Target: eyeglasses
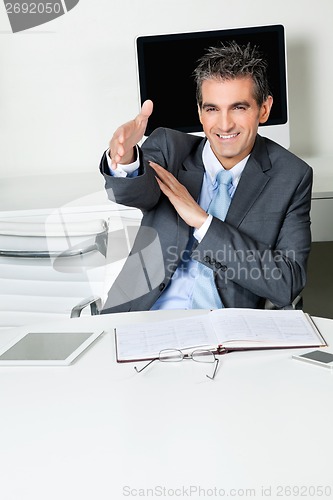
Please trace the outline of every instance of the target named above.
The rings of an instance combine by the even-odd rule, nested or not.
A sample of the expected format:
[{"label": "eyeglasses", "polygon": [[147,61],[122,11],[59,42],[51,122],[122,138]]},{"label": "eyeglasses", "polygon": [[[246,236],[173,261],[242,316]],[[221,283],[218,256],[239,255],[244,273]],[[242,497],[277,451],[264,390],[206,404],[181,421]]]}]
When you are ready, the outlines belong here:
[{"label": "eyeglasses", "polygon": [[134,368],[138,374],[140,373],[156,360],[163,362],[178,362],[184,359],[190,359],[197,362],[210,363],[215,363],[213,374],[212,376],[206,375],[209,379],[213,380],[215,377],[219,363],[219,360],[212,351],[208,350],[200,349],[195,350],[190,353],[184,353],[177,349],[165,349],[160,351],[159,357],[154,359],[150,361],[140,369],[135,366]]}]

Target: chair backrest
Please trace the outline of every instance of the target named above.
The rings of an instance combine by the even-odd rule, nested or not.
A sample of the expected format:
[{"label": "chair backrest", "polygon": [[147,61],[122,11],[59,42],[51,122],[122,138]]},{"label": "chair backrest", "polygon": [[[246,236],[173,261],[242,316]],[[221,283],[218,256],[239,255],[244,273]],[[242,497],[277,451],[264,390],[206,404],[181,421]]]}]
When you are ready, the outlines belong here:
[{"label": "chair backrest", "polygon": [[82,213],[81,220],[70,218],[55,219],[51,217],[41,220],[37,217],[8,218],[0,220],[0,328],[4,329],[13,326],[20,326],[42,320],[60,319],[64,317],[69,317],[72,309],[77,303],[92,295],[99,295],[102,299],[106,297],[108,285],[106,281],[106,258],[108,239],[108,221],[101,219],[85,219]]}]

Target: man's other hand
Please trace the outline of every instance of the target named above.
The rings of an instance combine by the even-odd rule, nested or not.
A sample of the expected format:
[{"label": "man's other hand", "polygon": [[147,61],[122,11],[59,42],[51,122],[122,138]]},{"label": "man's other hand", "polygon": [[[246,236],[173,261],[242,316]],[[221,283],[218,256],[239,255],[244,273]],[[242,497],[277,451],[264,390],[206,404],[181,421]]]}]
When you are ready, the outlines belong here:
[{"label": "man's other hand", "polygon": [[207,214],[198,204],[193,198],[185,187],[169,172],[159,165],[153,162],[149,162],[150,166],[153,168],[157,175],[156,179],[162,192],[167,196],[181,218],[190,226],[199,229],[206,220],[208,216]]}]

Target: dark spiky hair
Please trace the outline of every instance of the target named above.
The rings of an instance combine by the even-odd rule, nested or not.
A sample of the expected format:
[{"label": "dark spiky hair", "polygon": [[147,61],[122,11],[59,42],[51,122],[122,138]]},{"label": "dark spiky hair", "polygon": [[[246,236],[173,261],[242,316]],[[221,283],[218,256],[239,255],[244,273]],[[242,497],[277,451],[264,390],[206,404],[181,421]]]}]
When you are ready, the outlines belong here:
[{"label": "dark spiky hair", "polygon": [[242,46],[233,41],[227,44],[221,43],[221,46],[208,48],[207,52],[199,59],[198,64],[193,74],[196,85],[196,96],[199,107],[202,106],[202,82],[209,79],[224,80],[251,77],[254,83],[254,96],[259,108],[271,93],[270,92],[267,77],[267,63],[255,45],[253,48],[250,43]]}]

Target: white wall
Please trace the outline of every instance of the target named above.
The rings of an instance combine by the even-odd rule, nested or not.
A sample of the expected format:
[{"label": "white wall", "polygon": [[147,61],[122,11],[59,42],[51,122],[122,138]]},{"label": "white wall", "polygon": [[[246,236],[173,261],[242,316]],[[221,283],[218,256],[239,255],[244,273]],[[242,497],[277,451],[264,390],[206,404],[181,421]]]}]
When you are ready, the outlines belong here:
[{"label": "white wall", "polygon": [[[291,137],[291,150],[302,156],[333,155],[332,129],[333,33],[332,27],[333,11],[333,0],[278,0],[240,0],[233,2],[222,0],[80,0],[79,4],[67,14],[42,26],[12,35],[3,2],[0,6],[0,176],[7,177],[31,173],[93,171],[97,169],[100,157],[115,127],[135,115],[139,108],[135,60],[135,37],[144,34],[216,29],[281,23],[285,26],[287,35]],[[182,111],[176,107],[175,113]]]}]

